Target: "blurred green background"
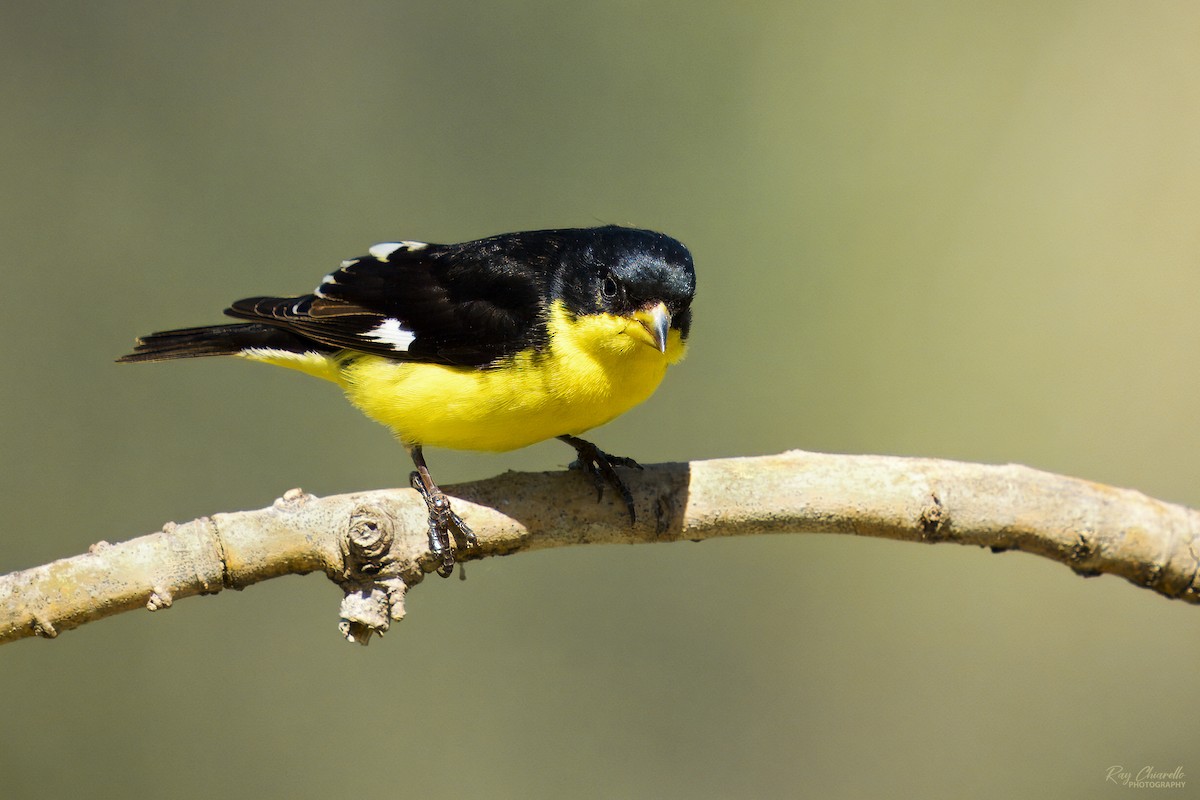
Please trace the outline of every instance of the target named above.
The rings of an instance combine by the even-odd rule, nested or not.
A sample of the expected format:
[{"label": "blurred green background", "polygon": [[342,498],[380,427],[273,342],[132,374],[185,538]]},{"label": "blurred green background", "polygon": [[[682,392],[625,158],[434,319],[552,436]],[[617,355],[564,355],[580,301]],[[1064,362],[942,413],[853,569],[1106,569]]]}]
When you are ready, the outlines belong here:
[{"label": "blurred green background", "polygon": [[[264,506],[294,485],[319,494],[400,484],[410,468],[402,450],[326,385],[286,371],[221,360],[136,368],[112,364],[140,332],[217,321],[226,302],[249,294],[305,292],[333,265],[383,239],[458,241],[517,229],[620,223],[663,229],[691,246],[700,276],[692,352],[649,403],[594,435],[604,448],[648,462],[816,449],[1026,463],[1196,505],[1200,245],[1200,7],[1193,3],[658,2],[8,3],[0,8],[3,346],[0,388],[0,572],[28,567],[206,513]],[[410,618],[370,649],[343,644],[335,632],[338,591],[322,577],[292,578],[96,623],[52,641],[26,640],[0,650],[0,796],[330,797],[372,791],[428,797],[1117,797],[1108,767],[1184,769],[1190,793],[1200,789],[1196,736],[1200,611],[1106,577],[1087,581],[1033,556],[802,534],[690,545],[572,548],[471,565],[469,582],[427,580],[410,598]],[[430,451],[434,473],[446,484],[512,469],[559,469],[573,454],[553,442],[503,456]]]}]

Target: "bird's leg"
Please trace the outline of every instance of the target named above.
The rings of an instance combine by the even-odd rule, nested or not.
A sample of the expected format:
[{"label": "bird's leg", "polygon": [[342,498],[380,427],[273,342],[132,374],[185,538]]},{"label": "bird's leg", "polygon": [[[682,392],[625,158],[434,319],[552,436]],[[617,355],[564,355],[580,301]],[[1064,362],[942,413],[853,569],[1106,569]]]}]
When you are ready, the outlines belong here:
[{"label": "bird's leg", "polygon": [[424,499],[429,513],[428,522],[429,526],[428,534],[431,553],[441,561],[437,571],[440,576],[447,577],[452,573],[455,561],[451,543],[452,529],[463,536],[470,545],[477,545],[477,539],[468,525],[451,509],[449,501],[432,479],[424,459],[422,449],[418,444],[408,448],[411,457],[417,469],[410,474],[410,484]]},{"label": "bird's leg", "polygon": [[577,452],[577,460],[569,465],[569,469],[579,469],[591,477],[597,490],[597,499],[602,498],[605,481],[619,492],[627,507],[631,524],[636,523],[636,517],[632,494],[616,470],[616,466],[642,469],[642,466],[632,459],[606,454],[595,445],[587,441],[571,435],[562,435],[557,438],[573,447]]}]

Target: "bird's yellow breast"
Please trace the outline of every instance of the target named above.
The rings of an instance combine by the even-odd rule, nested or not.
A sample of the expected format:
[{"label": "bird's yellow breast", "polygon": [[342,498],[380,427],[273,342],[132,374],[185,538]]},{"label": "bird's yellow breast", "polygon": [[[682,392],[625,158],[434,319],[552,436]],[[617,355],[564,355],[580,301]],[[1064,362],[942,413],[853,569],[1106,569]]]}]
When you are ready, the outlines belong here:
[{"label": "bird's yellow breast", "polygon": [[386,426],[404,443],[459,449],[506,451],[564,434],[578,434],[605,423],[647,399],[661,382],[667,367],[683,358],[685,347],[678,331],[670,331],[665,354],[634,334],[637,321],[611,315],[572,316],[557,302],[551,309],[548,346],[540,350],[522,352],[486,369],[405,362],[367,354],[327,358],[335,362],[322,367],[262,358],[337,382],[351,402],[368,416]]}]

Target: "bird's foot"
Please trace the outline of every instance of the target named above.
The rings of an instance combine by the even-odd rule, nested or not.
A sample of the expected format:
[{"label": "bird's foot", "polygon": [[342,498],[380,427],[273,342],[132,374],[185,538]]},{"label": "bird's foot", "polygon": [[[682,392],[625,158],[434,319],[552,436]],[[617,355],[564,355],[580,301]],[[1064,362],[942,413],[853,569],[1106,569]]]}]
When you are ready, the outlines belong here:
[{"label": "bird's foot", "polygon": [[614,467],[619,466],[638,469],[643,469],[634,459],[606,454],[595,445],[585,440],[569,435],[563,435],[558,438],[576,449],[577,461],[571,463],[568,468],[580,470],[591,477],[597,491],[597,500],[602,499],[605,482],[621,495],[629,514],[631,525],[637,522],[632,494]]},{"label": "bird's foot", "polygon": [[428,522],[429,526],[428,534],[431,553],[440,561],[437,571],[440,576],[447,577],[452,573],[455,562],[454,554],[451,544],[451,535],[461,535],[471,547],[477,544],[477,538],[469,526],[453,511],[447,498],[436,485],[426,486],[419,472],[415,471],[410,476],[410,484],[421,496],[425,502],[429,513]]}]

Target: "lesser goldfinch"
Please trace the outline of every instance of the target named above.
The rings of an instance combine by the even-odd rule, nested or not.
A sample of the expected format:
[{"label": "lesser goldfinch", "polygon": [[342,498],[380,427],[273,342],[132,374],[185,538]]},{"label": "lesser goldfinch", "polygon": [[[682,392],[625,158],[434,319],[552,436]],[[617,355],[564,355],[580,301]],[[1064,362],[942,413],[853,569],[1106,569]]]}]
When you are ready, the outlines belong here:
[{"label": "lesser goldfinch", "polygon": [[248,322],[163,331],[145,336],[119,362],[147,362],[205,356],[230,355],[296,369],[339,385],[353,406],[390,429],[409,452],[416,468],[409,481],[425,500],[429,513],[429,544],[440,575],[453,570],[452,531],[474,544],[473,534],[432,479],[423,456],[423,446],[502,452],[556,437],[576,448],[579,466],[592,477],[599,493],[606,481],[622,494],[632,522],[635,518],[632,496],[614,467],[638,467],[634,460],[609,455],[577,435],[607,422],[650,397],[669,366],[683,359],[691,323],[696,278],[690,252],[678,240],[649,230],[608,226],[509,233],[457,244],[398,241],[376,244],[363,256],[344,261],[310,294],[293,297],[256,297],[235,301],[225,314]]}]

